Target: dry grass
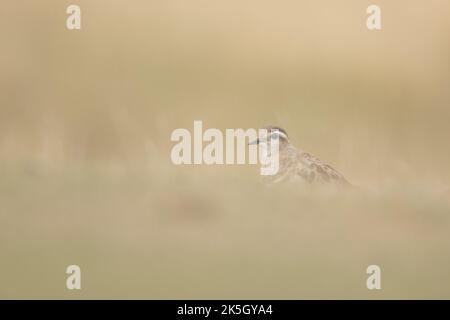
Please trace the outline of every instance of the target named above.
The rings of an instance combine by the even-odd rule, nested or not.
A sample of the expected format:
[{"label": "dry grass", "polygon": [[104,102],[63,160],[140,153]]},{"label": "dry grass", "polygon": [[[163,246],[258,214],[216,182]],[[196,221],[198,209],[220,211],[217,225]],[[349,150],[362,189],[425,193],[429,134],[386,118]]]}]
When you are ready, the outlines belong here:
[{"label": "dry grass", "polygon": [[[282,5],[264,1],[136,1],[132,5],[116,1],[79,1],[83,16],[81,33],[64,29],[66,2],[27,1],[3,3],[0,19],[0,35],[3,41],[0,63],[0,298],[450,298],[449,274],[450,262],[450,192],[449,107],[450,5],[441,1],[378,2],[383,12],[383,31],[370,33],[365,27],[365,9],[369,3],[350,1],[344,7],[332,1],[289,1]],[[174,167],[170,161],[170,132],[179,126],[191,129],[193,120],[203,120],[206,127],[231,128],[277,124],[287,129],[294,143],[331,162],[361,189],[343,193],[262,187],[255,167]],[[82,266],[83,290],[75,293],[65,290],[65,267],[71,263]],[[370,263],[382,266],[382,291],[373,293],[365,288],[365,269]]]},{"label": "dry grass", "polygon": [[[450,206],[448,194],[430,194],[428,190],[405,190],[404,186],[381,191],[360,190],[334,193],[276,188],[266,188],[246,178],[204,175],[192,177],[181,173],[169,177],[153,172],[133,172],[112,175],[101,170],[83,169],[56,175],[49,174],[8,172],[1,184],[2,209],[9,214],[2,219],[2,279],[2,297],[63,298],[388,298],[449,298],[450,288],[442,284],[448,283],[450,236],[448,231]],[[64,290],[64,267],[75,262],[83,269],[83,290],[77,294]],[[369,292],[365,287],[365,268],[372,263],[382,265],[382,292]]]}]

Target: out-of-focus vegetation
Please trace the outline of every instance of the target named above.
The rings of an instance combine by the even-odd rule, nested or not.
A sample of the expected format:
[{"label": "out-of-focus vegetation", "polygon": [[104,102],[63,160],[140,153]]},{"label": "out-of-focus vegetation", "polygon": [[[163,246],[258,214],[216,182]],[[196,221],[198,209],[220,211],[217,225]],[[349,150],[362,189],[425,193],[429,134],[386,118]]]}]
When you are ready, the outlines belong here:
[{"label": "out-of-focus vegetation", "polygon": [[[82,31],[69,31],[65,27],[67,1],[10,1],[1,5],[0,32],[2,43],[0,65],[0,298],[450,298],[450,188],[450,126],[450,4],[443,1],[377,1],[382,10],[382,31],[368,31],[365,25],[367,1],[289,1],[281,3],[270,1],[91,1],[81,1]],[[205,127],[246,128],[272,124],[285,127],[294,143],[331,163],[360,188],[352,192],[327,193],[286,187],[268,188],[261,186],[256,166],[174,167],[170,161],[170,132],[181,127],[192,129],[193,120],[203,120]],[[65,268],[72,263],[82,267],[82,291],[76,292],[65,290]],[[377,263],[382,269],[382,291],[366,290],[366,266]]]}]

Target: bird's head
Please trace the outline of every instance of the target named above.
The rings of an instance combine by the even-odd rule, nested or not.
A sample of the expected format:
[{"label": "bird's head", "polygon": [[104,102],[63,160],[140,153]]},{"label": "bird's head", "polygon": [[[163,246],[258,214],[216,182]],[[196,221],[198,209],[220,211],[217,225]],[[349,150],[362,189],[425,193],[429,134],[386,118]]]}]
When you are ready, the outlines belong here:
[{"label": "bird's head", "polygon": [[269,145],[273,140],[274,142],[277,138],[278,139],[280,146],[286,145],[289,142],[287,132],[283,129],[279,127],[275,126],[267,126],[260,129],[265,130],[266,134],[260,134],[260,136],[255,140],[249,143],[250,144],[262,144]]}]

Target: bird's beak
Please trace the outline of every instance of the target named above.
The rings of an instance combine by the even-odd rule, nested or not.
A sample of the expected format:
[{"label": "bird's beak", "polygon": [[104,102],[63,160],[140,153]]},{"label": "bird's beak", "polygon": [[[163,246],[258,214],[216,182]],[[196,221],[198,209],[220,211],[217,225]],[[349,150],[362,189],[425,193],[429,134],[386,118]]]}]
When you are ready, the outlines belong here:
[{"label": "bird's beak", "polygon": [[257,144],[255,145],[259,144],[259,139],[257,139],[253,141],[248,143],[248,145],[254,145]]}]

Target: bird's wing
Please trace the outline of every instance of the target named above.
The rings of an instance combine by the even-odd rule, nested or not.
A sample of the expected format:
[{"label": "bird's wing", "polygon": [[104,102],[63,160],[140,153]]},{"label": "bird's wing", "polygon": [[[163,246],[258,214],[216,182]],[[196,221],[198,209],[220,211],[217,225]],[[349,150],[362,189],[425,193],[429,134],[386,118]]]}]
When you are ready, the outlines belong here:
[{"label": "bird's wing", "polygon": [[317,182],[328,183],[333,183],[347,185],[349,183],[342,174],[329,165],[325,163],[319,159],[308,153],[303,152],[299,154],[299,161],[300,165],[298,168],[297,172],[302,178],[311,183]]}]

